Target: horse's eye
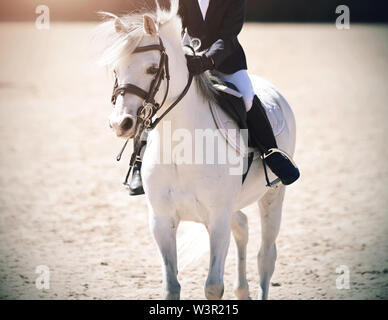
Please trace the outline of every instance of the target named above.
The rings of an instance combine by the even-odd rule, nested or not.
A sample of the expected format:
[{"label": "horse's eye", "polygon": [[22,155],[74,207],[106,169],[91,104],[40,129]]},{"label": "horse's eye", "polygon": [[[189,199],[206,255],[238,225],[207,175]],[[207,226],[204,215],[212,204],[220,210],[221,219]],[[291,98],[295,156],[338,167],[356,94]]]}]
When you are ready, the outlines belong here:
[{"label": "horse's eye", "polygon": [[147,74],[151,74],[153,75],[157,73],[158,72],[158,68],[154,65],[153,65],[149,67],[146,72]]}]

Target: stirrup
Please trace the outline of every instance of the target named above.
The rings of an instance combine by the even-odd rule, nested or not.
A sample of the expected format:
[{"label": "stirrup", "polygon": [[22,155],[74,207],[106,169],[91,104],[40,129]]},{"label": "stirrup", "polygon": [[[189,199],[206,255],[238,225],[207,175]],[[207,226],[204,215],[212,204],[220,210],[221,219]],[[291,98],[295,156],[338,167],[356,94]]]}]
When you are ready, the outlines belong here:
[{"label": "stirrup", "polygon": [[275,180],[268,182],[270,183],[267,183],[266,187],[272,188],[276,188],[281,182],[281,179],[279,178],[278,178],[274,179]]},{"label": "stirrup", "polygon": [[291,157],[290,155],[289,155],[284,151],[278,148],[272,148],[267,151],[267,152],[260,156],[263,162],[264,168],[267,184],[266,186],[270,188],[275,188],[283,181],[278,177],[272,181],[269,181],[268,175],[266,167],[267,165],[265,161],[264,160],[274,153],[279,153],[287,159],[293,165],[295,169],[298,169],[297,165]]}]

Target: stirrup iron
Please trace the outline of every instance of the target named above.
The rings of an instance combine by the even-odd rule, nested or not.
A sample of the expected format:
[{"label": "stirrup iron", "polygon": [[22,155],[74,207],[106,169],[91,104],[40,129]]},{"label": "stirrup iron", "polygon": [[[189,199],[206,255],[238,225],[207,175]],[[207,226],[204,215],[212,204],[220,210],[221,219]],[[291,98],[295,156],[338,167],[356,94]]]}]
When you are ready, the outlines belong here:
[{"label": "stirrup iron", "polygon": [[284,151],[280,149],[276,148],[270,148],[266,153],[262,154],[260,158],[262,159],[265,173],[265,177],[267,182],[266,186],[270,188],[276,188],[283,181],[278,177],[272,181],[270,181],[268,177],[267,166],[265,159],[275,153],[279,153],[283,156],[297,169],[297,165],[296,164],[290,156]]},{"label": "stirrup iron", "polygon": [[270,188],[275,188],[281,183],[281,179],[279,178],[278,178],[274,179],[275,180],[269,182],[266,186]]},{"label": "stirrup iron", "polygon": [[271,155],[276,152],[281,154],[290,161],[295,168],[297,168],[297,166],[293,159],[284,151],[280,149],[276,148],[272,148],[268,150],[268,152],[261,155],[261,159],[264,160]]}]

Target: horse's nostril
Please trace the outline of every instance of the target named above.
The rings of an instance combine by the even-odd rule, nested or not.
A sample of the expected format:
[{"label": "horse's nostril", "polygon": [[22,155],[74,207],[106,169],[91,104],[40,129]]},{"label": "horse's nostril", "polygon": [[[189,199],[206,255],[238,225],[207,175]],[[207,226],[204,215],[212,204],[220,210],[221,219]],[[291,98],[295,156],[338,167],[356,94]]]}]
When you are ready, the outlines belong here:
[{"label": "horse's nostril", "polygon": [[132,127],[133,123],[133,120],[130,118],[126,118],[121,122],[120,126],[123,131],[127,131],[128,130]]}]

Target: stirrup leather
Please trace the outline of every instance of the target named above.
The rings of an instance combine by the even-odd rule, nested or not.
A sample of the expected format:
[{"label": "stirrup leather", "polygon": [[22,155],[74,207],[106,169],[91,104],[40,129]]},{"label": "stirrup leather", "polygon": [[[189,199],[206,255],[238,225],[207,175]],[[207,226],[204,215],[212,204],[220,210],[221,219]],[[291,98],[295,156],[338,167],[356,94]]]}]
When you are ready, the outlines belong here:
[{"label": "stirrup leather", "polygon": [[276,152],[281,154],[290,161],[291,164],[296,168],[297,168],[297,166],[293,159],[292,159],[290,155],[289,155],[284,151],[278,148],[272,148],[270,149],[260,157],[263,161],[263,162],[267,184],[266,186],[270,188],[277,187],[280,182],[281,184],[281,179],[277,177],[277,178],[272,181],[269,181],[268,176],[267,170],[266,168],[266,164],[264,160],[271,155]]}]

